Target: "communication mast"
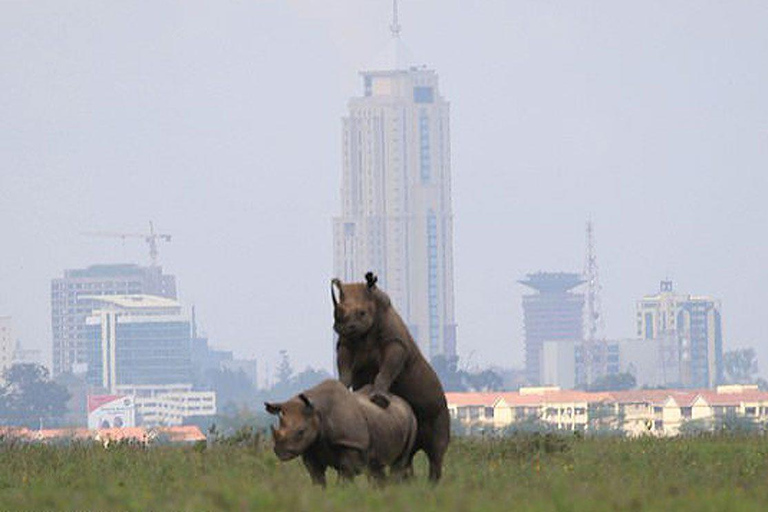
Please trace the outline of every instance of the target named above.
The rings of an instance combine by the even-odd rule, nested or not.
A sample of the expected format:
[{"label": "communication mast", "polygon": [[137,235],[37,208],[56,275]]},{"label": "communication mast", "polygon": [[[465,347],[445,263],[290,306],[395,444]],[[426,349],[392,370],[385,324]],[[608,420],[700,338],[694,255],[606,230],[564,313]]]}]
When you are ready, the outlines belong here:
[{"label": "communication mast", "polygon": [[600,296],[601,288],[599,280],[598,266],[595,248],[594,228],[591,219],[587,221],[586,232],[586,256],[584,274],[587,285],[587,341],[596,341],[602,334],[603,319],[602,317]]},{"label": "communication mast", "polygon": [[586,308],[586,335],[583,347],[583,355],[585,382],[588,386],[593,382],[597,372],[597,364],[601,351],[599,345],[602,341],[603,329],[603,320],[601,308],[600,292],[601,290],[595,246],[594,228],[590,218],[586,226],[586,252],[584,276],[587,285]]},{"label": "communication mast", "polygon": [[400,30],[401,32],[401,27],[399,23],[398,9],[398,5],[397,0],[393,0],[393,20],[390,26],[391,33],[393,38],[399,38]]}]

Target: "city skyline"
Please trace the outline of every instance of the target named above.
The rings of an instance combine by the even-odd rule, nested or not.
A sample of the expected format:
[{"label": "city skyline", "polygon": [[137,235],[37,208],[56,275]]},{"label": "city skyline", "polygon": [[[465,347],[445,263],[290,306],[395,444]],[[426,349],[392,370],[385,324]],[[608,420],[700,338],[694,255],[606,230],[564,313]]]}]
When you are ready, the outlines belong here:
[{"label": "city skyline", "polygon": [[[25,346],[47,350],[50,345],[49,281],[66,269],[101,263],[146,263],[145,245],[82,238],[81,230],[140,230],[151,218],[175,239],[161,248],[160,262],[179,279],[180,301],[197,306],[203,328],[217,346],[275,362],[279,348],[288,349],[295,366],[330,366],[329,334],[332,320],[328,283],[332,270],[331,217],[338,213],[341,160],[339,120],[359,88],[358,74],[388,41],[391,3],[331,0],[323,5],[297,2],[188,8],[170,2],[153,10],[139,6],[50,9],[15,3],[0,6],[3,107],[0,185],[0,316],[10,315]],[[532,270],[579,270],[582,266],[584,220],[592,218],[597,233],[605,335],[616,339],[634,336],[635,300],[654,291],[659,280],[672,278],[681,290],[715,296],[722,301],[724,349],[754,346],[764,366],[768,353],[764,329],[751,310],[768,299],[768,283],[765,198],[768,194],[768,100],[762,92],[768,73],[759,62],[768,49],[768,37],[762,26],[768,7],[756,2],[725,7],[690,2],[575,6],[564,2],[546,5],[491,1],[468,10],[462,2],[423,1],[401,3],[401,23],[413,51],[439,72],[442,92],[451,102],[456,314],[460,354],[466,363],[523,366],[522,293],[515,281]],[[144,26],[142,39],[131,27]]]}]

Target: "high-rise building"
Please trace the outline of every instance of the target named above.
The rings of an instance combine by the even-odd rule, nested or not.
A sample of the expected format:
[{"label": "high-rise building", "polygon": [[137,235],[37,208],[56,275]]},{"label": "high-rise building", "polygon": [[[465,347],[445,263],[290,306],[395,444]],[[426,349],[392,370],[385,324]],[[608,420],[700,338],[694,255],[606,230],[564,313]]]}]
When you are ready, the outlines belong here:
[{"label": "high-rise building", "polygon": [[637,302],[637,336],[646,340],[658,340],[675,343],[679,357],[681,386],[700,388],[705,387],[712,388],[722,381],[722,338],[720,304],[718,300],[707,296],[698,296],[675,293],[672,281],[661,281],[659,294],[644,297]]},{"label": "high-rise building", "polygon": [[585,280],[577,273],[560,273],[538,272],[527,276],[519,282],[537,291],[523,296],[526,376],[530,385],[542,384],[542,354],[544,342],[552,341],[583,341],[583,311],[585,299],[583,294],[571,291]]},{"label": "high-rise building", "polygon": [[0,381],[1,383],[5,372],[13,363],[13,356],[16,343],[14,336],[12,325],[12,318],[9,316],[0,316]]},{"label": "high-rise building", "polygon": [[180,304],[172,299],[147,295],[104,295],[100,296],[82,296],[81,301],[92,301],[93,312],[86,320],[85,332],[89,347],[87,379],[90,385],[103,388],[106,392],[115,394],[120,386],[182,384],[191,382],[191,326],[189,318],[182,313]]},{"label": "high-rise building", "polygon": [[173,299],[177,298],[175,276],[163,274],[162,268],[157,266],[143,267],[131,264],[95,265],[82,269],[66,270],[63,278],[52,279],[51,289],[52,338],[53,346],[53,375],[80,370],[87,361],[88,346],[84,336],[85,320],[92,312],[93,301],[80,301],[80,296],[143,294],[154,295]]},{"label": "high-rise building", "polygon": [[343,168],[341,190],[341,215],[334,219],[334,268],[336,276],[345,281],[360,281],[369,269],[378,275],[380,286],[387,292],[425,354],[430,358],[440,355],[451,357],[456,354],[456,327],[454,315],[450,141],[449,132],[449,103],[441,96],[436,72],[423,66],[413,66],[406,60],[407,52],[402,44],[395,6],[395,19],[392,25],[392,38],[384,62],[362,73],[363,95],[350,99],[348,115],[343,118]]}]

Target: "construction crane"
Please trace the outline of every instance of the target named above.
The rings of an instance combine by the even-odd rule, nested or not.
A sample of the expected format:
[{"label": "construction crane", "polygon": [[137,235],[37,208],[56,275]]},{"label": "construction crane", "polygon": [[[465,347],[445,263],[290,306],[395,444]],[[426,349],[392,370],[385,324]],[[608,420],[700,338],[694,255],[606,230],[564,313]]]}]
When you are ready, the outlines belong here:
[{"label": "construction crane", "polygon": [[149,248],[150,261],[152,266],[158,266],[158,259],[159,255],[158,246],[159,241],[171,242],[171,234],[155,233],[153,222],[149,221],[149,234],[135,233],[105,232],[98,231],[81,233],[86,236],[120,238],[124,241],[128,238],[138,238],[142,239],[148,244]]}]

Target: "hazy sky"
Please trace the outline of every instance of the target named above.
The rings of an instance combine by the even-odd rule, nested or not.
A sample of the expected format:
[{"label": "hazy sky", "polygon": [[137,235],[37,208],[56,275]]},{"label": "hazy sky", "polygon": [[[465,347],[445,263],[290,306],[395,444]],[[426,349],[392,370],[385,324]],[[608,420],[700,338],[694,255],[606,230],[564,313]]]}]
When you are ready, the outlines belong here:
[{"label": "hazy sky", "polygon": [[[358,70],[373,62],[387,42],[391,3],[385,0],[240,1],[234,2],[87,2],[0,0],[0,315],[12,314],[21,340],[50,356],[50,280],[67,269],[105,262],[148,262],[144,243],[82,237],[83,230],[144,231],[150,219],[175,238],[161,247],[161,263],[178,278],[182,302],[196,305],[202,326],[216,345],[273,362],[280,348],[287,348],[296,366],[331,366],[331,306],[328,288],[332,269],[331,217],[338,212],[341,162],[340,123],[348,98],[361,92]],[[726,348],[752,345],[768,371],[768,150],[768,1],[514,1],[402,0],[402,36],[415,59],[436,69],[451,110],[456,292],[459,352],[471,364],[522,365],[521,277],[528,271],[583,269],[585,221],[590,215],[595,223],[607,335],[621,337],[634,335],[634,299],[657,290],[659,279],[672,278],[678,290],[721,298]]]}]

